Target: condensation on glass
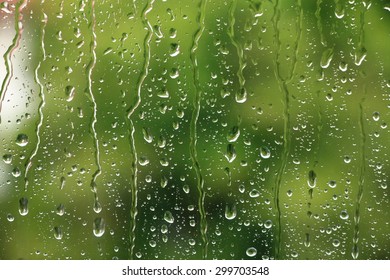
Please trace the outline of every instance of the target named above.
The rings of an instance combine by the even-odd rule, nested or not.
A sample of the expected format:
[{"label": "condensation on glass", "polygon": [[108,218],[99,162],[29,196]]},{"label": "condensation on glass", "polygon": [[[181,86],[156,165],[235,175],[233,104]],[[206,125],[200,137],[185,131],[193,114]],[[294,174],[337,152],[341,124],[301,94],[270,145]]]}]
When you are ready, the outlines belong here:
[{"label": "condensation on glass", "polygon": [[390,7],[387,1],[352,0],[316,1],[209,0],[75,1],[18,0],[0,3],[0,197],[0,259],[390,259],[389,192],[390,57],[387,52],[390,41]]}]

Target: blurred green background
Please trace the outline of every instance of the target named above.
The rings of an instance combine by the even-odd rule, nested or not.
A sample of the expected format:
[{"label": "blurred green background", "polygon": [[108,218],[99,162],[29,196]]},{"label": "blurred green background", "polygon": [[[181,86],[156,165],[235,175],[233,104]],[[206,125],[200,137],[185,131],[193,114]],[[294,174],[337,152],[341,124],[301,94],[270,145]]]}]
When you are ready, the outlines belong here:
[{"label": "blurred green background", "polygon": [[269,0],[189,1],[185,0],[95,1],[26,0],[22,1],[0,1],[0,52],[3,58],[0,68],[1,93],[0,156],[0,259],[390,259],[389,155],[390,87],[390,2],[386,0],[369,1],[353,0]]}]

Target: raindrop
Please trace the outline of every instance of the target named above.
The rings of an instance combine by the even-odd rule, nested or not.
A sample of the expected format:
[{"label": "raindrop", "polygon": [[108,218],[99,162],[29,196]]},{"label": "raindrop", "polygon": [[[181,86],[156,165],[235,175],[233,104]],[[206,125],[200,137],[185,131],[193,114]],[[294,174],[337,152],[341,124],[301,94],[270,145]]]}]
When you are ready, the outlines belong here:
[{"label": "raindrop", "polygon": [[13,222],[14,220],[14,216],[10,214],[7,214],[7,219],[9,222]]},{"label": "raindrop", "polygon": [[256,198],[260,196],[260,192],[258,190],[254,189],[250,191],[249,196],[252,198]]},{"label": "raindrop", "polygon": [[350,217],[349,216],[346,210],[342,210],[340,214],[340,218],[344,220],[346,220]]},{"label": "raindrop", "polygon": [[225,156],[229,163],[233,162],[236,157],[236,152],[233,144],[228,144],[227,149],[225,155]]},{"label": "raindrop", "polygon": [[94,220],[93,227],[93,232],[96,237],[102,237],[105,231],[105,224],[104,219],[99,217]]},{"label": "raindrop", "polygon": [[266,229],[270,229],[272,226],[272,221],[271,220],[267,220],[264,222],[264,226]]},{"label": "raindrop", "polygon": [[6,164],[10,164],[12,161],[12,155],[10,154],[7,154],[3,155],[3,160]]},{"label": "raindrop", "polygon": [[59,204],[56,210],[56,214],[60,216],[63,216],[65,212],[65,208],[63,204]]},{"label": "raindrop", "polygon": [[180,45],[175,43],[171,43],[170,48],[170,56],[173,57],[177,56],[180,52]]},{"label": "raindrop", "polygon": [[263,145],[260,149],[260,155],[263,159],[267,159],[270,158],[271,154],[271,153],[268,147],[264,146]]},{"label": "raindrop", "polygon": [[24,216],[27,215],[29,211],[28,206],[28,199],[23,197],[19,201],[19,211],[20,215]]},{"label": "raindrop", "polygon": [[337,239],[335,239],[332,241],[332,245],[335,247],[339,247],[340,243],[341,242]]},{"label": "raindrop", "polygon": [[169,211],[165,211],[164,216],[164,220],[169,223],[171,224],[174,223],[174,218],[171,212]]},{"label": "raindrop", "polygon": [[380,117],[380,113],[378,112],[374,112],[373,115],[373,120],[375,121],[379,121]]},{"label": "raindrop", "polygon": [[17,136],[16,143],[17,145],[21,147],[23,147],[27,145],[29,141],[28,138],[29,137],[25,134],[20,134]]},{"label": "raindrop", "polygon": [[316,186],[317,178],[316,174],[312,169],[310,172],[309,170],[308,181],[308,185],[310,188],[314,188]]},{"label": "raindrop", "polygon": [[334,51],[333,48],[328,48],[328,49],[324,51],[322,55],[320,64],[321,68],[328,68],[333,58]]},{"label": "raindrop", "polygon": [[237,212],[236,205],[234,204],[232,205],[226,205],[225,212],[225,218],[229,220],[233,220],[237,216]]},{"label": "raindrop", "polygon": [[257,252],[257,249],[253,247],[251,247],[246,250],[246,255],[250,257],[252,257],[256,256]]},{"label": "raindrop", "polygon": [[332,180],[328,182],[328,186],[331,188],[335,188],[337,184],[336,181]]},{"label": "raindrop", "polygon": [[227,140],[230,142],[236,142],[240,135],[240,130],[238,126],[234,126],[229,132],[227,136]]},{"label": "raindrop", "polygon": [[55,228],[54,226],[54,236],[57,240],[61,240],[63,236],[62,230],[61,228],[56,226]]},{"label": "raindrop", "polygon": [[68,85],[70,86],[66,86],[65,91],[66,96],[66,100],[67,102],[71,102],[74,98],[75,94],[75,88],[76,87]]}]

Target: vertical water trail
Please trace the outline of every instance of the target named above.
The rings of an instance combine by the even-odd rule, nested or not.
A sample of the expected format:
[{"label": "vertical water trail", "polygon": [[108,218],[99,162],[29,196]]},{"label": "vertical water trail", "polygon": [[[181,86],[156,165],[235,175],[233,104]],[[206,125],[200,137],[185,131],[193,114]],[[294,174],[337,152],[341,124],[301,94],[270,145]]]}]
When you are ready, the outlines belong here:
[{"label": "vertical water trail", "polygon": [[317,28],[318,28],[320,35],[320,39],[321,43],[325,48],[327,45],[327,44],[324,37],[322,25],[321,18],[321,8],[322,0],[317,0],[316,5],[316,10],[315,14],[317,21]]},{"label": "vertical water trail", "polygon": [[135,145],[135,137],[134,139],[135,128],[132,120],[132,116],[140,104],[141,102],[141,93],[143,84],[145,80],[148,75],[151,56],[150,44],[153,34],[153,28],[147,17],[148,13],[153,9],[153,5],[155,0],[149,0],[142,12],[142,21],[145,27],[148,31],[144,39],[144,60],[143,65],[140,76],[137,82],[137,93],[135,103],[129,108],[127,118],[129,122],[130,130],[130,135],[129,140],[131,148],[132,160],[132,169],[131,198],[132,203],[130,213],[131,219],[130,224],[130,251],[129,249],[130,258],[133,258],[133,256],[135,245],[135,239],[136,219],[138,212],[137,208],[138,200],[137,180],[138,166],[138,157]]},{"label": "vertical water trail", "polygon": [[5,53],[3,57],[5,62],[6,74],[3,81],[0,92],[0,125],[2,121],[1,112],[2,114],[2,108],[6,92],[7,92],[9,84],[13,76],[13,66],[11,58],[15,50],[18,48],[23,30],[23,26],[22,22],[23,18],[23,10],[27,4],[28,0],[20,0],[15,7],[15,35],[11,44]]},{"label": "vertical water trail", "polygon": [[245,78],[243,72],[246,66],[246,62],[244,60],[244,53],[242,48],[240,44],[236,38],[235,37],[234,28],[235,22],[235,18],[234,14],[236,9],[237,4],[237,0],[233,0],[229,10],[229,25],[228,34],[230,38],[232,43],[236,49],[238,57],[239,67],[238,72],[237,70],[237,75],[239,82],[240,89],[238,93],[236,95],[236,101],[240,103],[242,103],[246,101]]},{"label": "vertical water trail", "polygon": [[92,75],[94,68],[96,64],[96,51],[97,43],[95,29],[96,24],[95,11],[95,0],[91,0],[91,5],[90,9],[91,17],[91,21],[89,25],[91,33],[91,39],[90,48],[91,58],[86,70],[88,79],[87,91],[92,101],[93,105],[93,119],[91,125],[95,149],[95,158],[97,169],[92,177],[91,183],[91,187],[94,194],[94,209],[96,212],[100,212],[101,208],[99,205],[97,192],[96,185],[96,181],[99,175],[101,175],[102,169],[100,161],[100,155],[99,142],[96,129],[97,117],[97,105],[95,97],[92,88]]},{"label": "vertical water trail", "polygon": [[207,259],[208,249],[207,224],[206,213],[204,204],[206,192],[204,186],[204,180],[200,168],[197,156],[197,152],[196,148],[197,144],[197,123],[201,107],[202,92],[199,80],[199,71],[196,53],[199,45],[199,41],[205,29],[205,17],[207,0],[200,0],[198,8],[199,10],[197,20],[199,27],[194,36],[190,54],[193,66],[193,77],[195,90],[194,109],[192,115],[190,131],[190,151],[191,157],[197,178],[197,187],[199,195],[198,205],[200,214],[200,228],[203,244],[203,259]]},{"label": "vertical water trail", "polygon": [[291,128],[290,105],[290,94],[288,89],[288,85],[293,78],[297,63],[297,58],[299,50],[299,44],[302,31],[302,22],[303,12],[301,4],[301,0],[298,1],[299,13],[297,20],[297,35],[294,50],[294,55],[292,67],[286,77],[282,77],[280,66],[280,58],[281,46],[279,25],[280,17],[280,13],[279,0],[276,0],[274,8],[274,13],[272,20],[275,32],[275,47],[276,51],[275,60],[275,75],[279,83],[281,89],[284,95],[283,103],[284,107],[283,117],[284,115],[283,142],[283,149],[281,157],[281,164],[275,180],[274,195],[274,201],[277,219],[277,231],[275,241],[275,259],[279,259],[281,244],[281,235],[282,231],[280,203],[280,191],[283,175],[285,171],[290,151],[291,141]]},{"label": "vertical water trail", "polygon": [[[45,42],[44,44],[45,36],[45,32],[47,24],[47,17],[42,8],[43,19],[42,19],[40,39],[41,43],[41,50],[42,54],[41,59],[38,64],[35,70],[35,74],[34,78],[39,87],[39,94],[41,101],[38,108],[39,116],[39,121],[37,124],[36,130],[37,142],[35,147],[28,160],[27,161],[25,173],[25,191],[27,191],[28,186],[29,182],[28,178],[28,174],[32,166],[35,157],[40,147],[41,140],[40,136],[40,130],[43,124],[44,116],[43,109],[46,103],[45,96],[44,87],[40,80],[39,76],[39,72],[41,65],[46,59]],[[42,0],[41,5],[44,5],[45,0]]]},{"label": "vertical water trail", "polygon": [[[363,96],[361,101],[359,105],[360,110],[359,129],[360,127],[361,145],[360,144],[361,152],[361,163],[359,181],[359,186],[358,193],[356,199],[356,206],[354,220],[354,231],[353,242],[352,255],[353,259],[357,259],[359,255],[359,250],[358,246],[359,236],[360,214],[360,206],[361,200],[363,196],[363,191],[365,175],[366,151],[366,136],[364,124],[364,109],[363,104],[366,98],[367,94],[367,87],[368,86],[364,85],[363,90]],[[364,29],[364,17],[366,10],[370,7],[364,2],[362,3],[364,4],[363,11],[361,12],[359,44],[359,48],[364,48],[364,36],[365,38]]]},{"label": "vertical water trail", "polygon": [[354,231],[353,242],[352,255],[353,259],[357,259],[359,255],[358,243],[359,239],[359,235],[360,213],[360,205],[363,195],[363,191],[365,174],[366,152],[366,135],[364,125],[364,109],[363,104],[365,100],[366,92],[366,86],[364,86],[364,95],[359,105],[360,111],[359,127],[360,129],[361,143],[360,147],[361,151],[361,163],[359,181],[359,186],[358,193],[356,199],[356,207],[354,219]]}]

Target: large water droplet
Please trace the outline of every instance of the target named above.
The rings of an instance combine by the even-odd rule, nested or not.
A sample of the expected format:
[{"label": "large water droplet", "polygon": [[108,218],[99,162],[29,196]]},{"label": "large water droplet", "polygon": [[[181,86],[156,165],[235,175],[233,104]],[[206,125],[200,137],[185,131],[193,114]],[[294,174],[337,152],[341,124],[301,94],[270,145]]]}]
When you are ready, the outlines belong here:
[{"label": "large water droplet", "polygon": [[10,164],[12,161],[12,155],[10,154],[7,154],[3,155],[3,160],[6,164]]},{"label": "large water droplet", "polygon": [[21,147],[23,147],[27,145],[29,141],[28,136],[25,134],[20,134],[17,136],[16,143],[17,145]]},{"label": "large water droplet", "polygon": [[58,226],[54,227],[54,236],[57,240],[61,240],[63,236],[62,230],[61,227],[56,227]]},{"label": "large water droplet", "polygon": [[236,157],[236,153],[235,148],[233,144],[228,144],[227,149],[225,156],[228,161],[229,162],[233,162]]},{"label": "large water droplet", "polygon": [[250,257],[252,257],[256,256],[257,252],[257,249],[253,247],[251,247],[246,250],[246,255]]},{"label": "large water droplet", "polygon": [[105,231],[105,224],[104,219],[99,217],[94,220],[93,227],[93,232],[96,237],[102,237]]},{"label": "large water droplet", "polygon": [[308,185],[310,188],[314,188],[316,186],[317,178],[316,173],[312,170],[310,170],[308,176]]},{"label": "large water droplet", "polygon": [[325,50],[322,55],[320,63],[321,68],[328,68],[333,58],[334,51],[333,48],[328,48],[330,49]]},{"label": "large water droplet", "polygon": [[263,145],[260,149],[260,155],[263,159],[267,159],[270,158],[271,154],[271,153],[268,147],[264,146]]},{"label": "large water droplet", "polygon": [[19,201],[19,211],[20,215],[24,216],[27,215],[29,211],[28,206],[28,199],[23,197]]},{"label": "large water droplet", "polygon": [[227,140],[230,142],[236,142],[240,135],[240,130],[238,126],[234,126],[229,132],[227,136]]},{"label": "large water droplet", "polygon": [[70,102],[74,99],[75,93],[75,88],[76,87],[68,85],[70,86],[66,86],[65,91],[66,97],[66,101]]},{"label": "large water droplet", "polygon": [[232,205],[226,205],[225,212],[225,218],[229,220],[233,220],[237,216],[237,212],[236,205],[234,204]]},{"label": "large water droplet", "polygon": [[346,220],[350,217],[349,216],[346,210],[342,210],[340,214],[340,218],[344,220]]},{"label": "large water droplet", "polygon": [[171,224],[174,223],[174,218],[171,212],[169,211],[165,211],[164,216],[164,220],[169,223]]}]

